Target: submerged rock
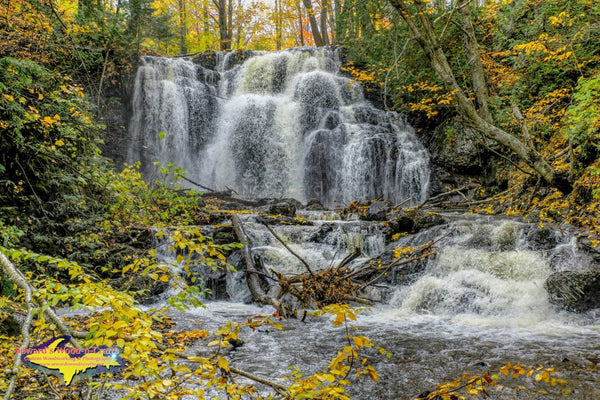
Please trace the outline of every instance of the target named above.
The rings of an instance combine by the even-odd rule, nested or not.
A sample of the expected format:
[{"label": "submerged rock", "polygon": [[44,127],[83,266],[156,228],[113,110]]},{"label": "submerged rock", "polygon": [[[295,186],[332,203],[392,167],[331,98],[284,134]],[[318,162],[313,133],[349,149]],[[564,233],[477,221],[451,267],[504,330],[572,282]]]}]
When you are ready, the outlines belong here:
[{"label": "submerged rock", "polygon": [[325,223],[320,225],[318,230],[314,232],[307,237],[307,241],[309,242],[320,243],[324,242],[326,238],[329,234],[330,232],[334,231],[334,225],[329,223]]},{"label": "submerged rock", "polygon": [[325,210],[325,208],[318,199],[317,199],[314,198],[309,200],[304,208],[307,210],[311,210],[320,211]]},{"label": "submerged rock", "polygon": [[545,287],[548,293],[551,303],[555,304],[566,310],[578,312],[582,312],[600,307],[600,271],[591,269],[583,271],[564,271],[551,274],[545,283]]}]

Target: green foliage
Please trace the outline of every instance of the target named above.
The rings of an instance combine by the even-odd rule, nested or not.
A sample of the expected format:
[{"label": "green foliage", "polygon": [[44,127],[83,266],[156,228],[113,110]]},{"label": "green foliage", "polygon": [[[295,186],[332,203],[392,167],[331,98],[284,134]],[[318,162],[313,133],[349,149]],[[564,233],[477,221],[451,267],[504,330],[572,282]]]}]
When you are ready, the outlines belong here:
[{"label": "green foliage", "polygon": [[203,212],[203,201],[200,193],[186,188],[181,184],[184,171],[171,165],[159,169],[164,178],[151,185],[143,180],[140,171],[140,162],[127,166],[119,173],[110,172],[98,174],[98,178],[110,192],[109,211],[113,217],[105,221],[106,224],[118,226],[127,225],[185,225],[196,224],[207,221],[207,217]]},{"label": "green foliage", "polygon": [[[10,58],[1,58],[0,63],[0,126],[3,131],[0,141],[0,163],[2,170],[0,184],[4,189],[0,195],[0,207],[19,205],[29,209],[32,205],[42,209],[62,195],[74,193],[74,186],[85,182],[79,171],[86,160],[97,157],[99,153],[95,143],[95,129],[85,112],[82,89],[66,78],[58,75],[30,61],[20,61]],[[64,180],[70,180],[74,185],[64,185]]]},{"label": "green foliage", "polygon": [[[383,93],[378,100],[387,108],[406,113],[411,113],[418,118],[425,117],[437,119],[441,115],[446,115],[451,108],[449,98],[440,81],[431,68],[424,68],[428,61],[399,15],[393,13],[380,2],[363,2],[357,1],[354,7],[346,7],[337,22],[341,39],[347,51],[352,68],[362,72],[351,74],[365,86],[368,93]],[[446,27],[442,24],[437,24],[438,34],[445,30],[446,34],[442,38],[442,44],[447,51],[448,59],[457,70],[467,70],[459,29],[451,25]],[[445,12],[446,8],[431,8],[431,18],[439,17]],[[372,77],[367,81],[361,80],[360,75]],[[466,75],[460,78],[470,82],[470,76]]]},{"label": "green foliage", "polygon": [[594,160],[598,156],[600,133],[600,73],[588,78],[581,78],[573,94],[573,104],[567,109],[566,118],[566,125],[565,129],[568,137],[574,141],[574,146],[578,147],[577,151],[580,158],[587,164]]},{"label": "green foliage", "polygon": [[0,219],[0,246],[5,247],[14,247],[18,245],[20,239],[24,234],[24,232],[16,226],[8,225],[7,227]]}]

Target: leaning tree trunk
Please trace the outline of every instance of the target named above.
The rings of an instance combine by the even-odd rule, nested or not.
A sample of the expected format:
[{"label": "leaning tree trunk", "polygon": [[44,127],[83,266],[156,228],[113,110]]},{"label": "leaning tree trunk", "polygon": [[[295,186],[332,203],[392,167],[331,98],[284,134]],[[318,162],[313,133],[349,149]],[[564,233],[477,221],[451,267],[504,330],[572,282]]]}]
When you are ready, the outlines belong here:
[{"label": "leaning tree trunk", "polygon": [[514,152],[541,177],[551,185],[564,192],[570,192],[572,187],[565,177],[555,171],[551,165],[537,153],[535,149],[528,146],[518,139],[481,116],[462,88],[458,84],[453,71],[438,40],[423,3],[417,0],[415,1],[416,13],[412,14],[405,1],[401,0],[389,0],[390,4],[398,11],[410,30],[413,36],[425,53],[436,73],[443,82],[447,91],[452,94],[457,112],[472,126],[489,138],[505,146]]},{"label": "leaning tree trunk", "polygon": [[471,72],[473,88],[477,101],[479,114],[486,122],[493,123],[493,120],[489,110],[489,103],[488,99],[489,95],[488,87],[486,81],[486,74],[481,59],[481,53],[479,44],[476,38],[469,7],[465,5],[460,7],[460,12],[466,51]]},{"label": "leaning tree trunk", "polygon": [[311,0],[302,0],[308,14],[309,20],[310,25],[316,47],[320,47],[325,45],[323,38],[319,30],[319,27],[315,17],[315,13],[312,4]]},{"label": "leaning tree trunk", "polygon": [[286,317],[291,314],[291,310],[284,304],[267,295],[261,286],[259,272],[257,271],[254,259],[251,253],[251,244],[248,237],[245,232],[243,225],[238,215],[234,214],[231,219],[234,231],[238,239],[243,245],[241,251],[245,266],[244,270],[248,287],[252,296],[255,301],[261,304],[268,304],[273,306],[282,316]]}]

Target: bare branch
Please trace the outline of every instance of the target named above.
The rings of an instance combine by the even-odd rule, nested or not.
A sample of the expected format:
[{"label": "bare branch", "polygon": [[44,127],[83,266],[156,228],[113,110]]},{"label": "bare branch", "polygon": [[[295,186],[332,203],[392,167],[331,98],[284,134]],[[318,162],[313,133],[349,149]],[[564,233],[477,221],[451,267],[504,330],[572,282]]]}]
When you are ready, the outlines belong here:
[{"label": "bare branch", "polygon": [[266,223],[262,223],[267,229],[284,247],[294,256],[299,260],[300,260],[310,274],[310,275],[314,277],[314,274],[309,264],[300,256],[296,253],[287,245],[283,239],[278,236]]}]

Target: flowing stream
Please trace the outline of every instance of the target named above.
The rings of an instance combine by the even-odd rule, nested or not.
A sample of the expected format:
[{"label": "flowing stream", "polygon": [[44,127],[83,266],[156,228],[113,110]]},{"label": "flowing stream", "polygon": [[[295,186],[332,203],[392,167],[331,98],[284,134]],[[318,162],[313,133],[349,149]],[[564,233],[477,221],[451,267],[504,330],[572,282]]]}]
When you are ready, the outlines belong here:
[{"label": "flowing stream", "polygon": [[[416,266],[395,271],[368,294],[377,304],[362,312],[355,324],[361,333],[376,340],[393,354],[389,360],[376,353],[369,355],[381,375],[377,383],[364,381],[351,389],[354,399],[409,399],[426,390],[434,389],[437,383],[456,379],[466,372],[474,374],[497,370],[508,362],[556,367],[560,371],[557,377],[568,380],[567,390],[528,379],[507,380],[494,399],[560,399],[566,393],[575,399],[599,399],[600,393],[597,383],[600,358],[600,327],[598,310],[578,314],[562,311],[550,304],[543,284],[551,272],[584,267],[593,261],[579,251],[571,235],[508,219],[462,215],[444,215],[448,222],[391,243],[386,242],[381,223],[342,220],[333,213],[303,212],[303,217],[314,222],[312,226],[274,226],[275,231],[315,268],[332,266],[358,247],[363,253],[354,266],[401,246],[417,246],[437,238],[436,255]],[[169,59],[145,57],[136,77],[129,161],[141,160],[146,176],[156,173],[154,162],[175,164],[189,171],[188,178],[217,189],[231,188],[244,195],[262,197],[291,197],[303,202],[314,198],[325,204],[383,197],[397,203],[410,198],[414,204],[426,199],[429,188],[429,157],[409,127],[398,115],[378,110],[365,101],[361,86],[341,74],[337,50],[301,48],[272,53],[246,52],[244,57],[216,53],[210,63],[205,59]],[[345,332],[325,318],[311,318],[307,321],[289,320],[281,331],[265,327],[244,335],[245,344],[227,354],[235,366],[278,381],[290,365],[300,365],[306,374],[325,368],[344,340]],[[228,260],[241,272],[228,274],[217,300],[208,300],[206,307],[173,316],[181,330],[215,327],[228,320],[243,321],[256,314],[272,314],[273,308],[251,305],[240,257]],[[267,266],[285,274],[303,272],[303,266],[252,216],[242,216],[255,253]],[[173,262],[173,254],[163,253],[164,261]]]},{"label": "flowing stream", "polygon": [[[600,327],[597,310],[579,314],[562,311],[549,303],[543,284],[550,272],[582,267],[591,261],[578,250],[571,235],[512,220],[477,216],[447,216],[449,222],[387,244],[381,231],[381,223],[319,219],[324,216],[310,211],[303,216],[314,221],[314,226],[277,226],[273,228],[291,247],[315,268],[338,262],[356,247],[362,248],[364,258],[355,261],[356,266],[372,257],[400,246],[417,246],[437,237],[436,254],[419,267],[396,271],[370,294],[378,303],[359,314],[356,324],[359,333],[376,340],[393,354],[389,360],[375,352],[369,355],[381,377],[378,382],[364,381],[350,389],[354,399],[410,399],[441,382],[456,380],[464,373],[481,374],[488,370],[493,372],[509,362],[519,362],[526,366],[552,366],[561,371],[555,376],[570,382],[567,386],[553,386],[524,378],[503,380],[504,388],[497,392],[496,399],[563,399],[566,393],[575,399],[599,399],[600,391],[597,383],[600,358]],[[266,328],[242,335],[246,343],[227,354],[236,366],[276,381],[288,372],[287,366],[300,365],[306,374],[325,368],[344,341],[345,330],[331,325],[329,318],[310,318],[306,321],[286,320],[282,331]],[[207,301],[207,307],[174,316],[180,329],[199,329],[198,325],[216,327],[228,320],[243,322],[257,314],[272,314],[274,308],[249,305],[250,297],[242,271],[227,277],[226,293],[220,301]],[[266,267],[288,274],[304,272],[304,267],[261,224],[254,222],[254,215],[245,215],[245,225],[256,255],[260,255]]]}]

